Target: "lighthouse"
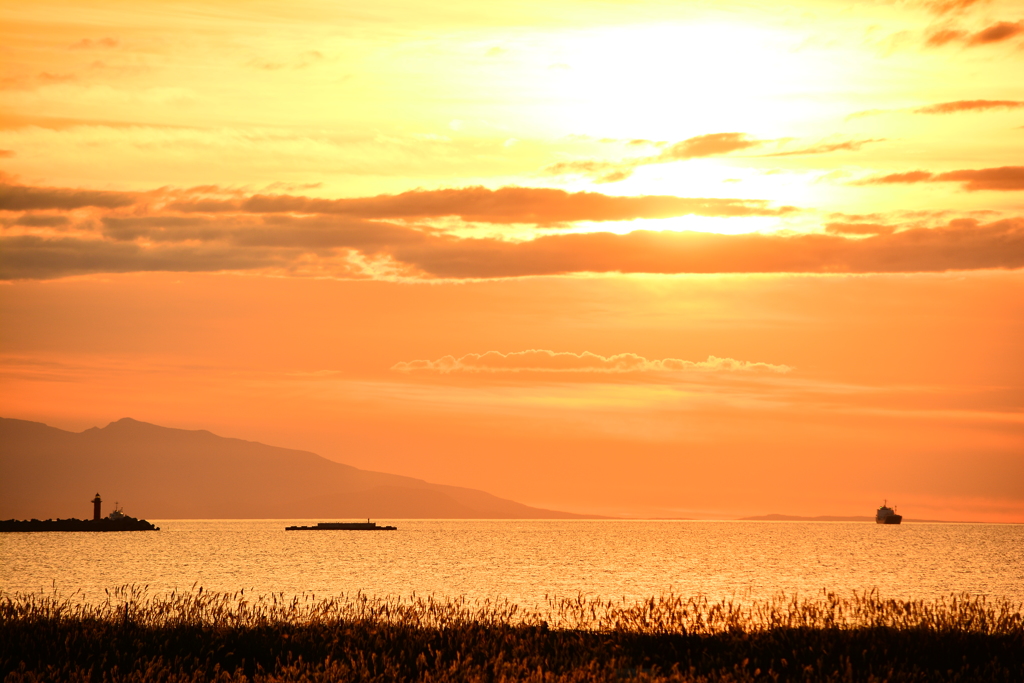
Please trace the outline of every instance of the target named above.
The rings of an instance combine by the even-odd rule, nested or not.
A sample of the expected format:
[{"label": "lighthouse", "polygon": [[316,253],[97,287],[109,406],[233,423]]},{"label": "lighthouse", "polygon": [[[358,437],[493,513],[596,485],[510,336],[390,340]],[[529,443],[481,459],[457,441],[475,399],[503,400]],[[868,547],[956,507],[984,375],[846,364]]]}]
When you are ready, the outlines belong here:
[{"label": "lighthouse", "polygon": [[101,519],[101,505],[102,501],[98,492],[95,497],[92,501],[94,508],[94,515],[93,520],[97,521]]}]

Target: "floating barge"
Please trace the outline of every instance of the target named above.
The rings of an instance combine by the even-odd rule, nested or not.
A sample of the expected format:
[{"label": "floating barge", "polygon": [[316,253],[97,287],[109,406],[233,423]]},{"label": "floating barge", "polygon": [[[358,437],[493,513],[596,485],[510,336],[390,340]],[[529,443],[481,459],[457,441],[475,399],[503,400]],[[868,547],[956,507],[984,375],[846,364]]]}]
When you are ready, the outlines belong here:
[{"label": "floating barge", "polygon": [[380,526],[373,522],[368,521],[364,522],[323,522],[319,523],[315,526],[289,526],[284,529],[290,531],[297,530],[357,530],[380,531],[392,531],[398,528],[394,526]]}]

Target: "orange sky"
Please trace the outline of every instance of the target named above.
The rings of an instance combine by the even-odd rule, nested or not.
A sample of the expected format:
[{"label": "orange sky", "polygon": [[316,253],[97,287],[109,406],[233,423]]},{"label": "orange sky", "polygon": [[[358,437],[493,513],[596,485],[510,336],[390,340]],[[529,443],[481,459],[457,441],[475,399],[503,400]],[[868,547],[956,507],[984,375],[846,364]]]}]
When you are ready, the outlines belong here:
[{"label": "orange sky", "polygon": [[0,5],[0,414],[78,430],[125,417],[307,449],[356,466],[478,488],[532,505],[613,515],[718,518],[756,513],[867,515],[886,498],[912,517],[1024,522],[1024,85],[1024,15],[1018,2],[947,0],[788,3],[380,2],[368,8],[333,2],[43,2]]}]

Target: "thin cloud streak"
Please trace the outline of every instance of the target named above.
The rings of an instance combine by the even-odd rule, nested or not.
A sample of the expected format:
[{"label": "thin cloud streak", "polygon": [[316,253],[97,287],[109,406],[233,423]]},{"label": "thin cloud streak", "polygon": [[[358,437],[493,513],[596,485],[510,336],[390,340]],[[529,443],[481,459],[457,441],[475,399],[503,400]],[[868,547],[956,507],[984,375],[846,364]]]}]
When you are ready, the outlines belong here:
[{"label": "thin cloud streak", "polygon": [[823,143],[795,150],[785,151],[762,155],[768,157],[779,157],[824,154],[839,151],[859,151],[864,145],[879,142],[885,142],[884,138],[871,138],[873,139],[850,140],[841,142]]},{"label": "thin cloud streak", "polygon": [[1024,107],[1024,101],[1006,100],[958,100],[919,107],[911,110],[914,114],[947,114],[968,111],[983,111],[993,109],[1015,109]]},{"label": "thin cloud streak", "polygon": [[593,177],[596,182],[603,183],[617,182],[629,178],[635,169],[642,166],[675,162],[689,159],[724,155],[736,151],[761,145],[765,142],[752,138],[744,133],[730,132],[696,136],[671,145],[657,154],[614,162],[583,160],[561,162],[545,167],[544,174],[553,176],[577,174]]},{"label": "thin cloud streak", "polygon": [[491,351],[481,354],[471,353],[458,358],[448,355],[436,360],[417,360],[397,363],[390,369],[403,373],[424,372],[447,374],[455,373],[657,373],[702,372],[752,372],[765,371],[779,373],[787,373],[794,369],[789,366],[739,360],[709,356],[707,360],[697,362],[672,358],[650,360],[637,354],[627,353],[604,356],[585,351],[581,353],[562,352],[540,349],[532,349],[524,351],[505,353]]},{"label": "thin cloud streak", "polygon": [[944,14],[952,12],[962,11],[984,0],[933,0],[931,1],[925,0],[922,4],[930,11],[937,14]]},{"label": "thin cloud streak", "polygon": [[851,184],[858,185],[874,185],[952,182],[961,182],[963,190],[970,191],[992,190],[999,191],[1011,191],[1024,190],[1024,166],[1007,166],[995,168],[959,170],[941,173],[935,173],[921,170],[876,176],[857,181]]},{"label": "thin cloud streak", "polygon": [[[544,167],[543,173],[550,176],[579,175],[591,178],[596,183],[606,183],[617,182],[629,178],[636,169],[643,166],[676,162],[690,159],[725,155],[736,151],[760,147],[773,142],[784,144],[790,140],[763,140],[754,138],[744,133],[733,132],[704,135],[686,139],[667,148],[657,154],[618,161],[580,160],[560,162]],[[826,141],[793,150],[786,150],[758,156],[771,157],[798,156],[824,154],[840,151],[856,151],[866,144],[885,141],[879,138],[830,142]]]},{"label": "thin cloud streak", "polygon": [[892,113],[906,113],[928,115],[940,115],[967,112],[979,112],[997,109],[1016,109],[1024,107],[1024,101],[1010,100],[993,100],[978,99],[974,100],[960,100],[937,103],[906,109],[873,109],[854,112],[845,118],[849,120]]}]

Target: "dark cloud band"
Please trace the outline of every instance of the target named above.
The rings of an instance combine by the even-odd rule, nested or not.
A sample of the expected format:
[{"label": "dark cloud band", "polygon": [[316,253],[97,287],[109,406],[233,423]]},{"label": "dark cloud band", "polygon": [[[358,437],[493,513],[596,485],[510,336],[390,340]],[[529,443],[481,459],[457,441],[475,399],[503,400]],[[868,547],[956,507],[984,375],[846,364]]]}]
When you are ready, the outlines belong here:
[{"label": "dark cloud band", "polygon": [[288,195],[256,195],[240,200],[221,201],[204,199],[175,201],[166,208],[177,211],[210,213],[221,212],[333,214],[366,219],[420,219],[452,216],[467,221],[499,224],[522,223],[545,225],[581,221],[617,221],[641,218],[665,218],[687,215],[726,216],[774,215],[795,211],[794,207],[775,208],[763,200],[679,197],[675,196],[614,196],[591,192],[570,193],[563,190],[543,188],[505,187],[494,190],[482,187],[407,192],[402,194],[350,199],[325,199]]},{"label": "dark cloud band", "polygon": [[954,221],[944,227],[892,231],[864,225],[836,225],[831,234],[724,234],[639,230],[624,235],[604,232],[551,235],[519,243],[497,239],[468,239],[401,226],[378,226],[362,224],[345,226],[339,231],[292,222],[251,227],[205,225],[206,233],[192,231],[178,235],[183,241],[135,241],[70,237],[47,239],[31,234],[0,239],[0,277],[42,279],[87,273],[146,271],[228,271],[273,269],[295,272],[319,263],[319,273],[348,278],[360,274],[345,261],[349,255],[384,259],[409,276],[427,278],[485,278],[554,275],[586,272],[657,273],[848,273],[917,272],[1024,267],[1024,219],[1016,218],[981,225],[969,220]]},{"label": "dark cloud band", "polygon": [[91,191],[60,188],[35,187],[5,184],[0,184],[0,210],[16,211],[23,210],[55,209],[66,210],[86,207],[115,208],[130,206],[138,202],[139,196],[134,193]]}]

